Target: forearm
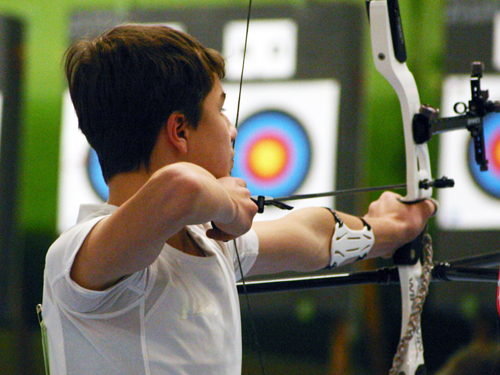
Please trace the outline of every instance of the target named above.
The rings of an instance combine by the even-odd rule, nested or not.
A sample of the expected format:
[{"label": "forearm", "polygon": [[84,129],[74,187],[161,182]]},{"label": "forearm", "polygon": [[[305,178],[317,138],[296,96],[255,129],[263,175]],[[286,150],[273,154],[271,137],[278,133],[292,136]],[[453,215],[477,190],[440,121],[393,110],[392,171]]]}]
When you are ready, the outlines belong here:
[{"label": "forearm", "polygon": [[[259,256],[251,273],[258,274],[280,272],[288,270],[299,271],[312,271],[321,269],[329,266],[337,262],[331,255],[338,249],[335,236],[335,223],[334,215],[325,208],[310,208],[297,211],[278,220],[267,222],[254,222],[254,227],[259,237]],[[370,205],[368,213],[363,217],[371,229],[370,237],[374,238],[374,242],[370,240],[359,249],[370,249],[366,254],[366,250],[347,252],[349,256],[338,264],[344,264],[361,258],[390,257],[396,249],[415,238],[423,229],[428,218],[433,212],[435,208],[430,201],[425,201],[412,205],[401,204],[398,200],[399,195],[391,193],[384,193],[380,199]],[[338,212],[337,214],[345,226],[357,236],[363,233],[364,222],[358,217]]]},{"label": "forearm", "polygon": [[151,179],[152,190],[149,195],[159,197],[159,214],[167,218],[172,215],[171,206],[176,205],[176,220],[183,227],[187,225],[206,223],[212,221],[229,222],[235,218],[237,210],[236,204],[225,187],[214,176],[204,169],[194,164],[188,163],[178,163],[168,166],[158,172]]}]

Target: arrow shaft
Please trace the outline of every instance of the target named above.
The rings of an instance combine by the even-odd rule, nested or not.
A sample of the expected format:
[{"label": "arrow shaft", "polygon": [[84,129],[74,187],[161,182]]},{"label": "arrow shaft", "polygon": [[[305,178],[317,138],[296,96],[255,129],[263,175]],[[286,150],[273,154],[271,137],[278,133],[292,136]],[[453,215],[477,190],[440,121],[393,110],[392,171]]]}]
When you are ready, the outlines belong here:
[{"label": "arrow shaft", "polygon": [[295,200],[316,198],[334,196],[344,195],[375,191],[386,190],[392,190],[403,189],[407,187],[407,184],[397,184],[393,185],[389,185],[374,187],[357,188],[340,190],[328,192],[308,194],[303,194],[293,195],[285,197],[281,197],[273,198],[272,201],[288,201]]}]

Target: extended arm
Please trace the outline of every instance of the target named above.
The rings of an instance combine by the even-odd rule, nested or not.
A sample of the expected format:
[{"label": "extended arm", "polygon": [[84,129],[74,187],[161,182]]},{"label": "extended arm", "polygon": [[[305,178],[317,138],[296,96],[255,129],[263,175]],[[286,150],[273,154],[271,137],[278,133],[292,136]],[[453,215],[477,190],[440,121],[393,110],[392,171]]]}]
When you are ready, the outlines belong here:
[{"label": "extended arm", "polygon": [[[253,227],[259,238],[259,256],[249,274],[266,274],[287,271],[310,271],[322,269],[329,265],[331,244],[335,226],[335,221],[331,212],[323,208],[307,208],[292,213],[281,219],[270,221],[255,222]],[[371,227],[375,236],[375,243],[366,258],[383,257],[390,257],[397,248],[415,238],[423,229],[428,219],[435,210],[434,204],[428,200],[412,205],[404,204],[398,201],[399,195],[392,193],[386,192],[376,201],[371,204],[368,213],[363,217]],[[363,228],[363,222],[357,217],[337,212],[342,221],[351,229],[358,230]]]}]

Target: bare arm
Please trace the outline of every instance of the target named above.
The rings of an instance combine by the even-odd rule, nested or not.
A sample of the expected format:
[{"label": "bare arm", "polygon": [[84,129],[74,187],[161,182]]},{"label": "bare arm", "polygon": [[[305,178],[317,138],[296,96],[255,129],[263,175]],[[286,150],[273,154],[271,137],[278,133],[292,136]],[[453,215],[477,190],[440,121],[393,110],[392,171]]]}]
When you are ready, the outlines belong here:
[{"label": "bare arm", "polygon": [[[323,208],[309,208],[296,211],[279,220],[255,222],[253,227],[259,238],[259,255],[254,266],[250,269],[250,274],[266,274],[287,271],[312,271],[324,268],[329,264],[331,242],[335,226],[335,222],[331,213]],[[405,205],[396,200],[399,196],[393,193],[384,193],[379,199],[371,204],[368,213],[363,217],[371,226],[375,235],[375,242],[367,258],[382,257],[390,257],[396,249],[415,238],[423,229],[427,220],[431,216],[435,209],[434,205],[428,200],[415,205]],[[339,216],[350,229],[357,230],[363,227],[361,220],[357,217],[338,212]]]},{"label": "bare arm", "polygon": [[123,277],[143,269],[151,264],[157,258],[167,239],[174,235],[187,225],[213,221],[224,227],[226,232],[238,236],[249,230],[256,208],[243,182],[237,179],[227,178],[218,180],[205,170],[193,164],[177,163],[163,168],[154,174],[142,188],[122,205],[109,217],[100,221],[88,235],[77,255],[71,271],[71,276],[80,286],[97,290],[104,289],[115,283]]}]

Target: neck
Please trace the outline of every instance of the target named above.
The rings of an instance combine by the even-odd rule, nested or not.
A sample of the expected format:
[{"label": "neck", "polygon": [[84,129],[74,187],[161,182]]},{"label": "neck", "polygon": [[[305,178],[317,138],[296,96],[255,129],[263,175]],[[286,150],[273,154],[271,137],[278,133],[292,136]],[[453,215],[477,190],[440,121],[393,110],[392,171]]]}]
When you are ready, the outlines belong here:
[{"label": "neck", "polygon": [[109,192],[109,196],[108,203],[116,206],[120,206],[133,196],[147,181],[150,177],[149,173],[142,171],[137,171],[121,173],[112,177],[108,184]]}]

